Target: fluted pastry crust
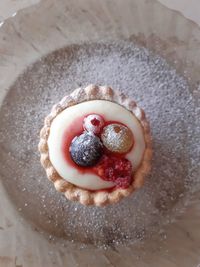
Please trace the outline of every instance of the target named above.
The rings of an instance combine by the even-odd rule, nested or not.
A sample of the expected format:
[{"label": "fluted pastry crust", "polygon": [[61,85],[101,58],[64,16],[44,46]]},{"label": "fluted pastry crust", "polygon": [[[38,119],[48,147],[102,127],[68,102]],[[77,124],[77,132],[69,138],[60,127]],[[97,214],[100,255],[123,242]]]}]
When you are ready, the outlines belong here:
[{"label": "fluted pastry crust", "polygon": [[[41,154],[41,163],[45,170],[48,178],[50,180],[54,183],[55,188],[60,192],[64,193],[67,199],[79,202],[84,205],[91,205],[102,206],[119,202],[124,197],[128,196],[135,190],[143,185],[145,176],[149,173],[151,165],[152,152],[150,130],[149,124],[142,109],[138,107],[136,103],[128,98],[122,93],[114,90],[107,86],[102,86],[90,85],[84,88],[79,88],[75,90],[69,95],[64,97],[60,102],[53,106],[50,114],[45,119],[43,128],[41,130],[40,135],[39,150]],[[102,191],[92,191],[81,188],[68,182],[59,175],[49,159],[48,140],[51,124],[56,116],[65,109],[69,107],[85,101],[89,101],[92,100],[105,100],[114,102],[119,104],[134,114],[142,126],[145,143],[145,149],[142,161],[140,165],[134,173],[133,172],[134,178],[132,184],[126,189],[118,188],[112,191],[100,190]]]}]

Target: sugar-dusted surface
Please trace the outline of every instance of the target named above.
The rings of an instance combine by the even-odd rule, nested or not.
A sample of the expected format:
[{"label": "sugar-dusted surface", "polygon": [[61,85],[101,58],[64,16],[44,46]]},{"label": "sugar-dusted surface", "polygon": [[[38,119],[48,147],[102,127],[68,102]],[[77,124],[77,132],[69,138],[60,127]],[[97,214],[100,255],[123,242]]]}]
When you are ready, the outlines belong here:
[{"label": "sugar-dusted surface", "polygon": [[102,139],[104,145],[111,151],[119,153],[127,153],[132,148],[133,144],[133,135],[130,129],[123,125],[118,124],[114,123],[116,124],[111,124],[105,127],[104,127],[103,131],[101,135],[101,139]]},{"label": "sugar-dusted surface", "polygon": [[87,133],[83,133],[80,135],[75,137],[72,141],[70,148],[70,152],[71,156],[75,163],[79,166],[94,166],[100,159],[103,153],[103,145],[100,140],[99,137],[95,136],[94,134],[89,132],[90,133],[85,132]]},{"label": "sugar-dusted surface", "polygon": [[[197,180],[200,130],[198,124],[198,111],[195,107],[192,96],[185,80],[177,74],[175,70],[169,67],[165,61],[159,57],[151,55],[147,50],[135,46],[129,43],[120,43],[118,44],[100,44],[73,46],[56,52],[39,61],[28,69],[16,82],[11,89],[5,101],[0,114],[0,148],[1,152],[0,167],[0,173],[7,190],[21,212],[38,226],[55,235],[61,235],[80,242],[108,244],[125,240],[134,241],[153,233],[152,226],[157,229],[161,229],[163,223],[172,219],[171,210],[175,207],[181,197],[187,199],[187,193],[196,188]],[[79,204],[67,201],[60,193],[56,192],[52,185],[46,178],[43,170],[39,162],[39,154],[37,150],[39,131],[42,126],[44,116],[48,114],[51,106],[75,88],[89,83],[106,84],[122,91],[137,101],[139,105],[145,109],[151,124],[154,146],[153,168],[150,176],[143,188],[130,197],[125,199],[118,204],[104,208],[84,207]]]}]

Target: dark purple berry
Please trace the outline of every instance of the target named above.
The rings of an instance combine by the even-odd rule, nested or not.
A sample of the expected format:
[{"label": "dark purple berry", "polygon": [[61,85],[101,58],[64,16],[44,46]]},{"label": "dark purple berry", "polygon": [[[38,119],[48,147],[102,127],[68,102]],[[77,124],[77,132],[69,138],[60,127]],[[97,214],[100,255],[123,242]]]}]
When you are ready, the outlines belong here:
[{"label": "dark purple berry", "polygon": [[71,157],[76,164],[84,167],[93,166],[98,162],[101,157],[103,153],[103,146],[99,138],[93,134],[91,133],[84,133],[79,136],[73,139],[70,147],[70,151]]}]

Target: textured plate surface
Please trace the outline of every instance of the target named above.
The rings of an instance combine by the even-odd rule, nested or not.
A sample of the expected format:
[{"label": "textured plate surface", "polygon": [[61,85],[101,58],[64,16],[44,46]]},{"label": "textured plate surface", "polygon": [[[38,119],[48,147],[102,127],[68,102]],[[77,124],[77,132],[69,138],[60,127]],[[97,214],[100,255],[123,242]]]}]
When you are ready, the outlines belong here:
[{"label": "textured plate surface", "polygon": [[[164,9],[156,3],[151,3],[128,1],[123,2],[124,13],[120,13],[122,2],[117,0],[114,6],[107,2],[80,1],[79,6],[72,2],[58,1],[46,1],[23,12],[5,24],[0,32],[1,46],[5,56],[0,58],[1,74],[1,88],[2,98],[8,88],[11,88],[1,108],[1,177],[4,185],[1,189],[3,198],[0,206],[2,213],[0,220],[1,232],[0,253],[3,266],[21,265],[38,266],[62,266],[66,262],[71,266],[81,265],[110,266],[143,266],[147,265],[170,266],[196,266],[199,260],[200,238],[198,232],[199,225],[198,182],[198,117],[199,92],[196,84],[199,70],[198,53],[191,53],[198,48],[198,29],[174,13]],[[118,89],[123,89],[126,94],[134,97],[147,112],[152,124],[155,150],[154,167],[151,176],[143,189],[117,206],[104,209],[93,208],[89,210],[77,204],[67,202],[51,185],[46,178],[39,164],[37,150],[38,134],[44,115],[48,114],[49,108],[65,94],[77,87],[89,83],[108,84]],[[132,44],[136,42],[150,48],[161,54],[181,72],[188,76],[190,85],[179,75],[159,56],[149,55],[148,51]],[[27,65],[44,55],[67,44],[67,48],[49,55],[32,66],[10,87],[12,83]],[[90,246],[80,250],[80,245],[54,238],[54,235],[63,236],[67,239],[86,243]],[[159,28],[160,16],[151,17],[149,9],[167,19],[166,29]],[[93,243],[112,245],[105,251],[94,248]],[[21,212],[38,227],[31,226],[18,214]],[[49,233],[47,237],[33,230],[42,229]],[[20,242],[22,247],[26,246],[26,250],[17,251]],[[86,42],[96,42],[96,44],[80,44],[80,40]],[[9,199],[17,205],[17,213]],[[12,239],[13,249],[7,249]],[[173,24],[177,27],[172,27],[170,18],[174,18]],[[81,45],[70,46],[70,42]],[[124,245],[116,246],[120,240]],[[132,42],[122,42],[125,38]],[[97,255],[100,262],[94,261]],[[162,226],[169,221],[168,227]],[[176,216],[177,222],[171,222]],[[9,192],[10,198],[6,197]]]}]

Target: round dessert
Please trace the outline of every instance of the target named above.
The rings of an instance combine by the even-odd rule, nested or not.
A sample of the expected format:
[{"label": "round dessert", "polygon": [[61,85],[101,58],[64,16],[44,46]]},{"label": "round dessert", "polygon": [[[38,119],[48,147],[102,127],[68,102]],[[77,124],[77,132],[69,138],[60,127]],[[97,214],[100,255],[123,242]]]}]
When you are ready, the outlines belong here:
[{"label": "round dessert", "polygon": [[41,153],[41,162],[45,169],[48,177],[54,184],[57,190],[63,192],[68,199],[78,201],[86,205],[95,205],[100,206],[117,202],[122,198],[128,195],[143,184],[144,176],[149,172],[151,156],[151,141],[149,131],[149,126],[145,117],[144,111],[137,106],[134,101],[128,99],[122,94],[112,90],[110,87],[100,87],[91,85],[83,89],[81,88],[76,90],[69,96],[63,98],[60,103],[54,106],[50,114],[45,120],[45,124],[41,132],[41,137],[39,145],[39,149]]}]

